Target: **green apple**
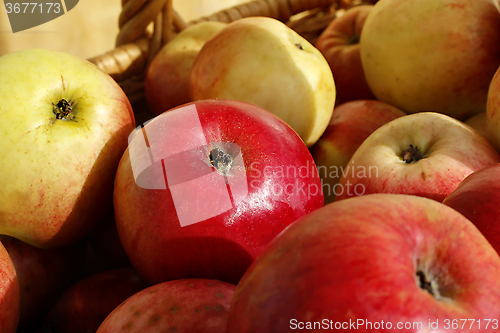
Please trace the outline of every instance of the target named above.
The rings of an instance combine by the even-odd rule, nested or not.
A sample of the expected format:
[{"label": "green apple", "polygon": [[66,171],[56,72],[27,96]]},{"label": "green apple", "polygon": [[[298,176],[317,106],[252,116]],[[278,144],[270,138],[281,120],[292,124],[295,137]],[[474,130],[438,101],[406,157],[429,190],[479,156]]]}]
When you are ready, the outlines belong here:
[{"label": "green apple", "polygon": [[496,70],[500,65],[500,15],[498,0],[381,0],[376,3],[366,19],[360,38],[361,59],[367,82],[377,99],[393,105],[408,113],[431,111],[446,114],[462,121],[486,110],[488,86]]},{"label": "green apple", "polygon": [[16,238],[35,246],[45,248],[66,245],[84,237],[98,220],[112,213],[112,199],[114,176],[120,159],[127,146],[127,138],[135,126],[135,119],[127,96],[114,80],[88,61],[69,54],[41,49],[29,49],[0,56],[0,168],[0,233]]},{"label": "green apple", "polygon": [[192,65],[198,53],[207,40],[228,24],[224,22],[212,21],[208,21],[198,23],[183,30],[164,46],[154,58],[148,68],[144,83],[144,92],[150,112],[154,116],[158,115],[172,108],[191,101],[189,90],[189,78]]},{"label": "green apple", "polygon": [[230,99],[244,101],[261,107],[275,114],[291,126],[308,146],[312,146],[324,132],[330,120],[335,103],[336,90],[332,72],[326,60],[319,50],[281,21],[267,17],[248,17],[231,22],[204,44],[195,60],[191,70],[190,84],[191,96],[194,101],[204,99]]}]

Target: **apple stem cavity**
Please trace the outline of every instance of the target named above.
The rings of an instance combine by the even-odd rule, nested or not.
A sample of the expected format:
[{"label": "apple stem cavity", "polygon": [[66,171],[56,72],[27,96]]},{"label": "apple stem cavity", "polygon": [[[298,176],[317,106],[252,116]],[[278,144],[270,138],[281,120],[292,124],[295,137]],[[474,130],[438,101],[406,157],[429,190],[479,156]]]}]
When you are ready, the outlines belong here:
[{"label": "apple stem cavity", "polygon": [[351,45],[359,44],[360,40],[360,36],[355,34],[351,35],[350,35],[348,39],[348,44]]},{"label": "apple stem cavity", "polygon": [[418,161],[424,157],[423,155],[417,147],[410,144],[410,147],[402,152],[401,157],[406,164],[410,164]]},{"label": "apple stem cavity", "polygon": [[227,174],[231,167],[233,160],[233,159],[230,154],[227,153],[218,148],[215,148],[211,150],[209,155],[210,161],[213,167],[218,171],[225,175]]},{"label": "apple stem cavity", "polygon": [[59,100],[57,104],[53,104],[53,111],[57,119],[70,120],[74,118],[74,116],[72,112],[72,107],[70,102],[63,98],[64,99]]}]

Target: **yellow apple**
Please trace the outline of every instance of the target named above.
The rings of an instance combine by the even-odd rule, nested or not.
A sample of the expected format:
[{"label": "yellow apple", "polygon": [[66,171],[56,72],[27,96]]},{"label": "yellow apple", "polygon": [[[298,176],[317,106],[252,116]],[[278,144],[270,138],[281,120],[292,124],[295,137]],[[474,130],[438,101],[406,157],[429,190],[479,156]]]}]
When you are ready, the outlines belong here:
[{"label": "yellow apple", "polygon": [[69,54],[41,49],[29,49],[4,55],[0,59],[0,181],[0,233],[19,239],[31,245],[44,248],[67,245],[85,237],[96,222],[112,212],[114,176],[120,159],[127,146],[128,136],[135,128],[135,119],[128,98],[115,81],[88,61]]},{"label": "yellow apple", "polygon": [[176,106],[190,102],[191,100],[189,92],[189,78],[192,65],[201,48],[210,37],[227,25],[227,23],[215,21],[208,21],[195,24],[185,29],[178,34],[160,50],[151,63],[146,74],[144,90],[149,109],[153,116],[155,116]]},{"label": "yellow apple", "polygon": [[331,70],[325,58],[313,45],[282,22],[268,17],[248,17],[230,23],[205,43],[195,60],[191,72],[190,88],[192,100],[211,99],[230,99],[244,101],[261,107],[275,114],[291,126],[308,146],[314,144],[326,129],[334,108],[336,93],[335,84]]},{"label": "yellow apple", "polygon": [[361,59],[367,82],[377,99],[393,105],[408,113],[427,111],[442,113],[463,121],[486,110],[487,93],[489,84],[496,70],[500,65],[500,15],[498,0],[381,0],[376,3],[366,19],[360,38]]}]

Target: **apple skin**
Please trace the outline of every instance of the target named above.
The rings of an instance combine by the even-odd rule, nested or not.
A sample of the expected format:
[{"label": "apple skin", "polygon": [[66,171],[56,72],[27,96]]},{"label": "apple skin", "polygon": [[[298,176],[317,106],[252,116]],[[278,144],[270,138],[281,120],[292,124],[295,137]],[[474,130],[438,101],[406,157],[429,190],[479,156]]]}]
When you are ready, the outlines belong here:
[{"label": "apple skin", "polygon": [[81,263],[84,259],[85,247],[83,242],[76,243],[62,248],[42,249],[35,247],[9,236],[0,235],[0,240],[9,254],[13,262],[20,287],[20,318],[17,332],[31,332],[35,329],[40,327],[50,308],[65,290],[78,279],[82,271]]},{"label": "apple skin", "polygon": [[[134,115],[126,95],[113,79],[88,61],[69,54],[43,49],[29,49],[0,56],[0,139],[3,143],[0,147],[0,184],[2,188],[0,195],[0,233],[19,239],[31,245],[44,248],[64,246],[75,242],[86,236],[95,222],[113,210],[112,199],[114,177],[119,160],[127,145],[127,138],[135,126]],[[71,105],[74,119],[56,119],[56,105],[64,99]]]},{"label": "apple skin", "polygon": [[225,22],[211,21],[198,23],[183,30],[164,46],[154,58],[148,68],[144,82],[144,92],[150,112],[154,117],[172,108],[186,103],[191,102],[189,87],[190,72],[193,63],[201,48],[210,37],[227,25]]},{"label": "apple skin", "polygon": [[350,101],[367,99],[374,100],[375,97],[366,81],[361,61],[359,40],[364,23],[368,15],[372,9],[374,5],[362,5],[349,8],[340,16],[333,19],[321,34],[315,44],[316,48],[322,53],[330,66],[335,80],[336,92],[336,106]]},{"label": "apple skin", "polygon": [[334,187],[338,182],[342,173],[356,150],[369,135],[378,128],[392,120],[400,117],[406,115],[404,112],[388,104],[374,100],[358,100],[344,103],[336,107],[333,112],[332,117],[326,130],[319,140],[310,148],[311,153],[318,167],[319,173],[322,180],[325,203],[333,202],[335,199]]},{"label": "apple skin", "polygon": [[366,20],[361,34],[360,45],[361,59],[367,82],[377,99],[393,105],[408,113],[427,111],[443,113],[463,121],[486,109],[488,87],[500,63],[500,15],[497,0],[382,0],[377,2]]},{"label": "apple skin", "polygon": [[[376,193],[392,193],[409,194],[426,197],[440,202],[455,189],[462,180],[473,172],[483,168],[500,162],[500,155],[489,141],[467,125],[462,122],[444,114],[432,112],[422,112],[401,117],[382,126],[373,132],[360,146],[353,155],[348,164],[349,169],[342,176],[336,190],[336,200],[340,200],[357,195]],[[409,163],[405,162],[403,155],[411,146],[416,147],[418,151],[424,157]]]},{"label": "apple skin", "polygon": [[214,333],[225,333],[229,308],[234,291],[235,285],[211,279],[181,279],[179,280],[167,281],[150,287],[133,295],[117,307],[103,322],[96,333],[112,333],[125,332],[136,333],[175,332]]},{"label": "apple skin", "polygon": [[0,328],[2,329],[2,333],[15,333],[19,323],[20,313],[20,288],[18,279],[14,264],[3,244],[0,241]]},{"label": "apple skin", "polygon": [[[294,324],[327,320],[327,324],[363,321],[391,324],[394,331],[398,322],[421,322],[423,327],[397,331],[412,332],[497,332],[500,313],[500,258],[485,238],[470,221],[454,210],[434,200],[410,195],[386,194],[374,194],[331,203],[294,222],[277,237],[247,271],[235,290],[229,314],[227,333],[289,332]],[[476,321],[469,331],[470,320],[466,330],[460,330],[464,318],[487,318],[496,320],[486,329],[482,319],[480,331]],[[345,330],[351,332],[381,332],[387,329],[376,330],[362,326],[357,329],[347,326]],[[458,319],[459,329],[445,328],[446,320]],[[439,329],[428,330],[429,322],[439,320]],[[431,283],[429,291],[423,288],[421,282]],[[320,332],[312,329],[308,332]]]},{"label": "apple skin", "polygon": [[464,122],[465,124],[470,126],[471,127],[493,144],[494,144],[494,140],[488,129],[487,118],[486,112],[482,112],[468,119]]},{"label": "apple skin", "polygon": [[487,127],[489,134],[490,132],[491,140],[499,152],[500,150],[500,66],[496,72],[490,84],[488,92],[487,101],[486,113],[487,123]]},{"label": "apple skin", "polygon": [[[292,128],[271,113],[257,106],[245,102],[228,100],[201,100],[175,108],[156,117],[144,126],[143,132],[134,133],[129,145],[122,158],[116,175],[114,200],[117,229],[124,248],[132,264],[149,283],[155,284],[168,280],[187,278],[211,278],[236,284],[253,260],[281,230],[298,218],[324,205],[321,183],[313,158],[306,146]],[[217,149],[232,155],[233,163],[226,175],[212,166],[211,151]],[[145,142],[141,135],[146,135],[156,164],[152,164],[148,152],[138,147]],[[139,174],[135,182],[133,167],[143,161],[150,168]],[[227,198],[228,186],[231,190],[231,196]],[[167,176],[166,182],[162,166]]]},{"label": "apple skin", "polygon": [[469,219],[479,229],[492,245],[499,254],[500,252],[500,164],[495,164],[472,173],[461,182],[455,190],[444,199],[443,204],[455,209]]},{"label": "apple skin", "polygon": [[308,146],[314,144],[325,130],[331,117],[335,103],[336,93],[335,84],[331,70],[324,56],[310,43],[289,27],[280,21],[269,17],[246,17],[232,22],[212,37],[201,49],[192,66],[190,80],[190,92],[193,101],[205,99],[228,99],[244,101],[261,107],[275,114],[293,128]]},{"label": "apple skin", "polygon": [[128,298],[138,292],[145,289],[150,286],[144,280],[132,267],[127,268],[120,268],[98,273],[81,280],[74,284],[64,292],[51,309],[44,323],[44,329],[52,332],[65,333],[95,333],[106,317],[119,305]]}]

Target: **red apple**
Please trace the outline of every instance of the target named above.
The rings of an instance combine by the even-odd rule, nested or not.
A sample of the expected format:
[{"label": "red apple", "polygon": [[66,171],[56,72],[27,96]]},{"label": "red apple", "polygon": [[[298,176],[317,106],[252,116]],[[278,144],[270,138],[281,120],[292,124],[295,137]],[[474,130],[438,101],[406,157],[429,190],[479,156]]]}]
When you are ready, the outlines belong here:
[{"label": "red apple", "polygon": [[121,268],[113,270],[104,271],[81,280],[73,285],[62,294],[50,311],[45,321],[44,328],[52,332],[65,333],[95,333],[105,318],[119,305],[129,297],[149,286],[133,268]]},{"label": "red apple", "polygon": [[20,319],[17,332],[30,332],[40,327],[51,306],[56,302],[65,289],[75,282],[81,274],[85,245],[81,242],[61,248],[45,249],[38,248],[11,237],[0,235],[0,240],[8,252],[14,264],[20,287]]},{"label": "red apple", "polygon": [[500,164],[496,164],[474,172],[464,179],[454,191],[444,199],[443,203],[453,208],[472,221],[489,241],[499,254],[500,252]]},{"label": "red apple", "polygon": [[376,99],[366,81],[361,61],[359,40],[364,23],[368,15],[372,9],[374,5],[363,5],[347,9],[342,15],[334,18],[321,34],[315,44],[319,51],[323,54],[331,68],[334,77],[337,92],[336,103],[338,105],[353,100]]},{"label": "red apple", "polygon": [[116,333],[120,332],[135,333],[177,332],[208,333],[225,333],[229,308],[234,291],[235,285],[215,280],[205,279],[183,279],[164,282],[150,287],[133,295],[117,307],[103,322],[96,333]]},{"label": "red apple", "polygon": [[426,197],[442,202],[446,196],[452,192],[464,178],[473,172],[493,164],[500,163],[500,155],[489,141],[477,132],[462,122],[449,116],[434,112],[422,112],[401,117],[391,121],[374,131],[359,147],[353,155],[345,171],[335,189],[336,201],[349,197],[373,193],[392,193],[411,194]]},{"label": "red apple", "polygon": [[131,135],[129,146],[122,158],[116,175],[115,188],[115,215],[119,236],[133,266],[152,284],[179,278],[211,278],[236,283],[253,260],[281,230],[298,218],[324,205],[319,175],[309,150],[292,128],[273,114],[257,106],[243,102],[228,100],[203,100],[184,105],[159,115]]},{"label": "red apple", "polygon": [[0,241],[0,326],[2,333],[15,333],[19,322],[20,314],[20,288],[18,279],[14,264],[3,244]]},{"label": "red apple", "polygon": [[498,332],[500,316],[500,258],[485,238],[471,222],[454,210],[434,200],[410,195],[374,194],[332,203],[296,221],[274,240],[259,258],[253,263],[236,288],[230,310],[227,333],[289,332],[296,329],[305,329],[309,332],[319,332],[323,330],[354,332],[449,332]]},{"label": "red apple", "polygon": [[335,197],[334,189],[352,156],[357,149],[369,135],[379,127],[390,121],[400,117],[406,115],[403,111],[385,103],[373,100],[360,100],[345,103],[336,107],[333,112],[332,118],[325,132],[316,143],[310,149],[312,155],[318,167],[318,170],[323,183],[323,192],[326,204],[334,201]]}]

